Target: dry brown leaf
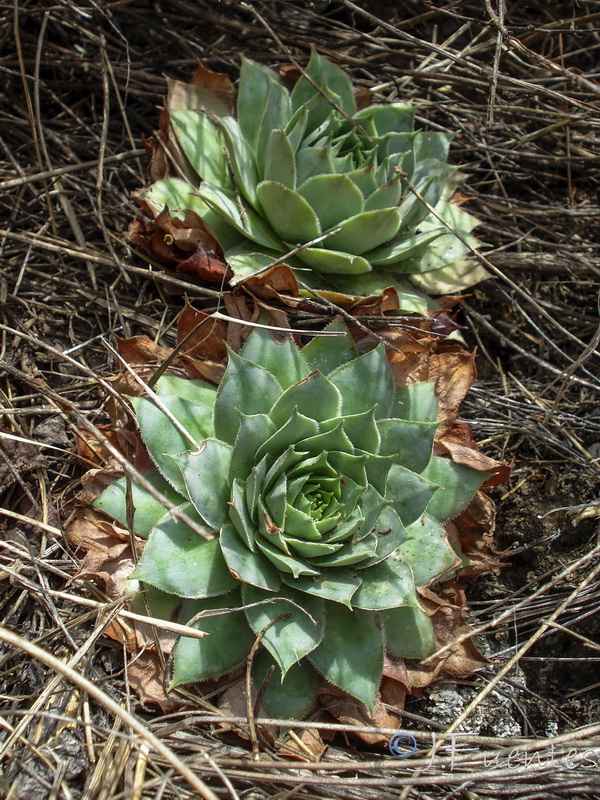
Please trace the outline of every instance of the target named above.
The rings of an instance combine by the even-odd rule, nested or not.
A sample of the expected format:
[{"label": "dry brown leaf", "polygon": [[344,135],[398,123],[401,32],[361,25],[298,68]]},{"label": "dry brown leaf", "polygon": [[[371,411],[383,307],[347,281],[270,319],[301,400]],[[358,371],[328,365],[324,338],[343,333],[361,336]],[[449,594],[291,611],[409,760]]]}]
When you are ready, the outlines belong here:
[{"label": "dry brown leaf", "polygon": [[319,693],[319,700],[323,709],[341,724],[356,726],[355,735],[369,745],[375,745],[386,741],[390,737],[381,734],[361,731],[360,727],[369,727],[392,728],[397,727],[398,717],[387,710],[379,695],[375,702],[373,714],[369,712],[367,706],[355,698],[329,684],[324,684]]},{"label": "dry brown leaf", "polygon": [[161,659],[155,651],[144,650],[131,660],[127,669],[128,680],[130,685],[138,695],[143,705],[158,705],[165,714],[182,707],[186,702],[180,697],[175,695],[166,696],[163,686],[164,672]]},{"label": "dry brown leaf", "polygon": [[235,107],[236,90],[228,75],[224,73],[215,72],[205,67],[199,58],[198,67],[191,79],[186,83],[180,81],[168,80],[168,106],[174,110],[203,109],[210,113],[219,114],[233,114]]},{"label": "dry brown leaf", "polygon": [[303,729],[293,733],[295,736],[287,736],[278,746],[277,751],[280,756],[288,759],[301,761],[316,762],[320,761],[327,748],[318,730],[312,729]]},{"label": "dry brown leaf", "polygon": [[[142,136],[142,144],[149,160],[147,169],[150,182],[154,183],[165,178],[170,176],[171,168],[170,162],[166,154],[163,139],[157,135],[153,135],[147,138]],[[141,235],[144,230],[143,220],[136,220],[130,224],[129,231],[129,235],[134,243],[136,240],[136,236]],[[168,112],[164,111],[163,114]]]},{"label": "dry brown leaf", "polygon": [[442,444],[454,462],[471,468],[481,472],[486,472],[493,473],[491,477],[485,483],[486,486],[495,486],[505,482],[510,476],[512,465],[499,462],[485,455],[472,447],[462,445],[447,441],[443,441]]},{"label": "dry brown leaf", "polygon": [[223,260],[214,257],[203,248],[199,246],[188,258],[180,262],[177,267],[177,273],[192,273],[208,283],[223,285],[229,281],[232,276],[231,272]]},{"label": "dry brown leaf", "polygon": [[196,310],[187,300],[185,307],[178,320],[177,335],[179,343],[190,335],[199,324],[204,323],[192,336],[185,346],[184,352],[192,356],[218,362],[224,360],[228,354],[225,343],[229,326],[224,321],[212,318],[202,311]]},{"label": "dry brown leaf", "polygon": [[392,723],[384,727],[394,728],[400,722],[399,717],[401,717],[401,713],[404,709],[407,692],[405,685],[383,675],[380,687],[380,692],[381,702],[389,706],[399,713],[392,715]]},{"label": "dry brown leaf", "polygon": [[85,553],[75,578],[97,578],[103,583],[107,597],[117,599],[126,594],[127,581],[135,565],[132,555],[129,532],[108,521],[106,517],[88,506],[78,510],[75,516],[65,529],[65,536],[76,550],[82,549]]},{"label": "dry brown leaf", "polygon": [[117,351],[122,358],[133,368],[143,366],[147,366],[151,364],[157,366],[169,356],[172,351],[168,348],[162,347],[146,336],[136,336],[129,338],[121,338],[115,335],[114,337]]},{"label": "dry brown leaf", "polygon": [[88,470],[81,478],[83,490],[77,499],[82,505],[91,503],[106,488],[123,475],[123,470],[114,462],[101,468]]},{"label": "dry brown leaf", "polygon": [[238,292],[243,289],[252,295],[264,300],[277,300],[285,305],[296,307],[301,303],[299,291],[297,278],[289,267],[283,264],[272,268],[255,277],[248,278],[233,291]]},{"label": "dry brown leaf", "polygon": [[218,284],[227,282],[232,274],[224,262],[223,250],[211,229],[196,213],[190,210],[185,210],[183,219],[172,217],[166,207],[157,215],[140,193],[133,196],[146,214],[146,219],[138,218],[131,223],[129,230],[129,237],[132,242],[151,254],[156,260],[170,266],[176,266],[177,272],[191,273],[197,275],[201,280]]},{"label": "dry brown leaf", "polygon": [[445,676],[453,677],[458,679],[467,677],[488,664],[489,660],[482,655],[470,637],[459,643],[453,644],[459,638],[471,632],[471,628],[465,621],[467,606],[464,592],[455,580],[445,583],[442,589],[442,597],[450,601],[447,605],[440,606],[438,611],[431,618],[436,636],[436,640],[440,646],[452,645],[448,651],[438,657],[439,665],[438,672],[442,670]]},{"label": "dry brown leaf", "polygon": [[[245,675],[227,688],[220,697],[219,708],[225,716],[247,718],[247,704],[246,681]],[[257,732],[264,743],[271,747],[275,745],[275,729],[264,726],[258,726]],[[242,738],[249,741],[248,728],[242,729],[233,723],[224,722],[219,724],[222,731],[234,730]],[[253,710],[256,704],[257,694],[253,684],[251,690],[251,701]],[[261,706],[257,715],[265,718],[269,716],[265,709]]]},{"label": "dry brown leaf", "polygon": [[182,365],[188,377],[192,379],[199,378],[218,385],[222,379],[225,369],[225,364],[202,360],[193,356],[184,355],[181,358]]},{"label": "dry brown leaf", "polygon": [[472,383],[476,379],[475,354],[468,352],[458,345],[440,347],[440,351],[431,355],[429,367],[429,379],[437,382],[436,393],[440,408],[439,413],[440,417],[447,417],[451,415],[456,415]]},{"label": "dry brown leaf", "polygon": [[[388,287],[382,291],[380,295],[373,295],[358,299],[350,306],[349,312],[357,316],[382,316],[386,313],[399,310],[400,306],[397,291],[392,287]],[[385,330],[378,331],[385,336]]]},{"label": "dry brown leaf", "polygon": [[457,545],[472,563],[460,569],[458,574],[462,577],[472,578],[503,566],[498,554],[493,547],[493,536],[496,512],[494,502],[484,493],[478,492],[470,504],[457,518],[447,525],[449,540]]}]

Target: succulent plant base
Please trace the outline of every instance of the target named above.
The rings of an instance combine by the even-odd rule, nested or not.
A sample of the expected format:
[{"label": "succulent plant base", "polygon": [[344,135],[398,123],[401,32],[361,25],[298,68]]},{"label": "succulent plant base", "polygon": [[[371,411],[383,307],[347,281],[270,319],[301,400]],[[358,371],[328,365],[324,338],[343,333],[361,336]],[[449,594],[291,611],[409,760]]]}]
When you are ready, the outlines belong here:
[{"label": "succulent plant base", "polygon": [[[427,295],[457,293],[489,276],[470,255],[481,244],[471,233],[479,221],[450,201],[462,178],[447,162],[452,133],[414,131],[415,106],[399,103],[358,108],[350,80],[339,68],[313,52],[307,67],[290,92],[276,72],[244,58],[237,92],[236,115],[228,96],[235,91],[226,77],[200,67],[190,84],[169,82],[168,110],[170,125],[166,133],[179,173],[165,176],[140,193],[140,200],[155,216],[167,209],[174,218],[194,211],[218,241],[222,256],[238,281],[291,253],[285,262],[317,288],[332,288],[350,295],[370,296],[392,286],[398,292],[402,310],[425,313],[431,301]],[[228,91],[215,91],[220,82]]]},{"label": "succulent plant base", "polygon": [[[322,678],[373,709],[383,669],[385,653],[398,658],[424,658],[436,649],[431,621],[418,599],[418,590],[451,575],[468,561],[449,541],[444,525],[466,507],[488,474],[433,454],[438,408],[433,382],[415,383],[396,390],[383,344],[358,357],[348,329],[334,322],[339,337],[317,337],[300,350],[289,337],[276,343],[266,329],[254,329],[239,355],[231,352],[219,387],[166,374],[159,379],[153,396],[131,398],[141,436],[156,469],[146,474],[154,486],[207,531],[206,539],[172,517],[141,487],[132,486],[134,532],[149,539],[132,579],[144,584],[150,612],[169,617],[179,608],[179,621],[209,633],[204,639],[182,637],[175,649],[170,687],[217,677],[244,664],[257,637],[262,639],[254,660],[254,677],[257,687],[272,668],[263,703],[274,717],[300,718],[312,707]],[[95,500],[96,508],[127,525],[127,482],[121,478]]]}]

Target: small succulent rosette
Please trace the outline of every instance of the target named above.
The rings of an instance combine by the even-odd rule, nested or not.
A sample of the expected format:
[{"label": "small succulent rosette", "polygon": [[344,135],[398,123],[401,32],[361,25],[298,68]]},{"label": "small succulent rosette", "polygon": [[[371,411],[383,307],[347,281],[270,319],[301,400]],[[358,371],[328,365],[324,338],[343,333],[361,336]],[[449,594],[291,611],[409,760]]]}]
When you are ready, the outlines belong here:
[{"label": "small succulent rosette", "polygon": [[[262,637],[252,665],[257,688],[273,666],[274,672],[264,692],[264,706],[276,718],[300,718],[313,706],[322,678],[373,708],[382,674],[385,651],[392,657],[423,658],[435,651],[434,630],[416,591],[452,574],[468,560],[449,543],[444,524],[465,508],[488,475],[432,453],[438,424],[434,382],[413,383],[396,391],[383,344],[357,358],[354,341],[343,325],[334,322],[328,329],[341,335],[315,338],[301,350],[289,337],[277,343],[265,329],[254,329],[239,355],[231,351],[220,386],[163,374],[151,396],[131,398],[141,436],[157,469],[145,473],[155,488],[183,510],[210,538],[204,538],[167,512],[153,496],[134,483],[128,492],[125,477],[110,486],[95,500],[95,506],[124,525],[132,518],[135,533],[149,539],[133,576],[145,590],[151,613],[170,619],[179,608],[179,620],[207,632],[205,639],[181,637],[174,652],[171,687],[218,677],[244,664],[258,636]],[[128,496],[134,508],[128,515]]]},{"label": "small succulent rosette", "polygon": [[193,210],[211,228],[224,250],[224,257],[237,281],[293,251],[285,260],[299,278],[313,287],[364,296],[378,293],[391,286],[397,290],[402,310],[424,313],[433,306],[428,294],[457,293],[488,276],[470,253],[481,244],[471,233],[479,221],[450,201],[460,180],[456,168],[447,163],[452,133],[414,131],[415,107],[407,104],[369,105],[359,111],[349,78],[338,68],[314,52],[305,71],[290,92],[276,72],[244,58],[237,95],[237,116],[231,102],[224,101],[209,80],[194,86],[170,82],[168,109],[175,156],[181,177],[163,178],[141,193],[144,203],[158,215],[167,207],[174,216]]}]

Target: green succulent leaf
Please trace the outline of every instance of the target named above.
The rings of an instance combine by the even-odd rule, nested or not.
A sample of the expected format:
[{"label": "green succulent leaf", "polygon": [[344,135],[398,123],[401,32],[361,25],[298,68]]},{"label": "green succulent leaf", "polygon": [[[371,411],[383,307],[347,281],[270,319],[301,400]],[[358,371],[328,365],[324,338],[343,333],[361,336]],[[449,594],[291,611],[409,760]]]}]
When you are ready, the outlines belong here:
[{"label": "green succulent leaf", "polygon": [[395,510],[404,524],[408,525],[416,521],[425,511],[431,499],[440,487],[436,484],[400,465],[395,464],[390,468],[387,479],[386,495],[393,499],[393,505]]},{"label": "green succulent leaf", "polygon": [[229,502],[229,518],[236,533],[242,540],[244,544],[251,552],[255,553],[257,549],[255,541],[256,529],[256,516],[252,514],[248,506],[245,482],[236,478],[232,481],[231,490],[231,494]]},{"label": "green succulent leaf", "polygon": [[[193,624],[210,634],[199,641],[183,636],[174,650],[173,686],[216,677],[243,664],[257,636],[263,641],[256,655],[254,675],[257,690],[272,666],[276,668],[264,695],[267,709],[284,717],[304,714],[315,701],[319,675],[373,708],[382,673],[385,642],[391,656],[421,658],[435,650],[433,629],[417,598],[416,590],[446,577],[470,562],[448,536],[443,523],[463,510],[488,475],[432,454],[438,408],[433,381],[396,390],[383,344],[358,357],[349,330],[339,321],[328,327],[342,336],[315,338],[302,351],[289,335],[278,343],[263,327],[254,330],[239,356],[231,351],[219,388],[167,374],[158,379],[155,396],[132,399],[141,434],[158,469],[147,474],[148,480],[193,520],[215,534],[207,541],[167,512],[145,491],[121,478],[98,498],[95,506],[124,524],[132,514],[134,531],[150,537],[130,585],[146,584],[148,602],[170,618],[181,604],[181,621],[186,625],[197,613],[223,609],[217,618],[203,616]],[[355,146],[356,132],[345,124],[335,147]],[[366,118],[367,128],[373,132],[375,120]]]},{"label": "green succulent leaf", "polygon": [[[471,249],[480,243],[469,235],[477,221],[448,202],[462,178],[447,161],[452,132],[414,131],[415,107],[402,103],[371,105],[358,111],[349,78],[335,65],[313,52],[306,68],[290,93],[277,73],[260,64],[244,59],[241,68],[235,117],[221,101],[200,87],[177,84],[177,91],[170,91],[169,108],[176,147],[184,153],[200,181],[199,187],[162,181],[144,194],[157,213],[166,206],[180,216],[188,208],[199,214],[218,237],[238,281],[271,261],[280,259],[299,245],[304,248],[288,264],[311,286],[320,289],[335,287],[346,293],[364,295],[395,287],[404,313],[425,313],[433,307],[428,299],[386,271],[403,275],[423,292],[457,292],[488,276],[484,270],[464,262]],[[457,233],[446,230],[430,211],[433,206]],[[374,271],[379,273],[379,281],[356,280]],[[330,231],[331,235],[312,247],[305,246]]]},{"label": "green succulent leaf", "polygon": [[285,720],[300,719],[308,713],[316,700],[321,678],[317,671],[305,660],[292,665],[283,678],[278,664],[266,650],[261,650],[256,653],[253,665],[253,674],[255,685],[260,690],[271,668],[273,672],[264,692],[263,701],[272,718]]},{"label": "green succulent leaf", "polygon": [[368,164],[365,166],[348,172],[347,176],[360,190],[365,201],[376,191],[380,184],[377,182],[375,171],[372,164]]},{"label": "green succulent leaf", "polygon": [[369,120],[373,121],[377,135],[381,137],[388,133],[395,132],[403,133],[412,132],[414,123],[415,107],[404,104],[397,103],[384,106],[369,106],[357,112],[353,117],[363,125]]},{"label": "green succulent leaf", "polygon": [[396,463],[416,473],[421,473],[430,461],[434,439],[439,423],[431,423],[415,422],[398,419],[381,419],[377,424],[381,439],[381,446],[380,451],[382,455],[394,455]]},{"label": "green succulent leaf", "polygon": [[242,349],[241,355],[247,360],[261,366],[272,374],[278,381],[282,388],[286,389],[305,378],[310,371],[303,352],[294,343],[291,337],[287,336],[282,342],[276,343],[268,330],[255,328],[248,338]]},{"label": "green succulent leaf", "polygon": [[353,611],[337,603],[328,603],[326,611],[326,626],[325,635],[320,645],[310,654],[309,659],[319,672],[330,682],[363,702],[372,712],[380,680],[383,666],[384,641],[381,626],[375,614],[371,612],[357,610]]},{"label": "green succulent leaf", "polygon": [[238,123],[233,117],[223,117],[218,119],[218,123],[226,143],[229,164],[236,184],[251,205],[256,206],[256,187],[258,180],[258,173],[255,161],[247,141],[241,134]]},{"label": "green succulent leaf", "polygon": [[350,609],[352,598],[361,583],[361,579],[349,570],[337,569],[329,571],[328,576],[311,577],[301,576],[294,579],[282,574],[283,581],[289,586],[311,595],[345,605]]},{"label": "green succulent leaf", "polygon": [[[231,575],[224,560],[217,536],[211,540],[205,540],[181,522],[166,514],[152,531],[142,557],[132,577],[148,583],[167,593],[187,598],[203,598],[225,594],[233,589],[237,582]],[[191,504],[182,505],[182,510],[198,523],[203,525],[203,521]]]},{"label": "green succulent leaf", "polygon": [[224,187],[231,186],[225,147],[221,131],[215,122],[203,112],[196,110],[171,110],[169,116],[177,138],[189,162],[200,178]]},{"label": "green succulent leaf", "polygon": [[[356,113],[356,104],[351,83],[344,72],[329,61],[320,56],[313,49],[306,71],[306,76],[310,77],[317,85],[325,85],[338,95],[343,111],[350,116]],[[302,93],[306,91],[315,93],[311,83],[308,88],[303,84],[308,82],[304,75],[295,87],[294,100],[296,106],[301,99]]]},{"label": "green succulent leaf", "polygon": [[317,421],[325,421],[340,414],[342,403],[342,398],[334,383],[319,372],[313,372],[300,382],[290,387],[277,398],[269,413],[271,420],[278,426],[282,426],[291,416],[295,408],[301,414]]},{"label": "green succulent leaf", "polygon": [[361,585],[353,599],[353,607],[374,611],[398,607],[407,603],[414,594],[415,586],[411,568],[403,561],[395,555],[391,555],[386,559],[360,572],[362,581]]},{"label": "green succulent leaf", "polygon": [[433,496],[427,508],[428,513],[443,522],[456,516],[463,510],[473,497],[475,493],[490,475],[456,463],[444,458],[433,456],[427,466],[423,471],[423,476],[440,487]]},{"label": "green succulent leaf", "polygon": [[257,197],[274,230],[284,242],[295,244],[310,241],[320,236],[322,232],[317,215],[306,200],[299,194],[281,183],[268,180],[260,183],[257,188]]},{"label": "green succulent leaf", "polygon": [[[315,337],[303,348],[302,355],[310,370],[319,370],[325,377],[342,365],[356,358],[356,349],[354,342],[350,336]],[[342,331],[348,334],[348,329],[344,322],[332,322],[324,330],[329,331]]]},{"label": "green succulent leaf", "polygon": [[375,409],[375,417],[380,418],[387,415],[393,396],[393,383],[383,344],[379,344],[375,349],[363,355],[351,362],[343,365],[329,375],[329,380],[338,390],[342,398],[342,414],[347,415],[358,414]]},{"label": "green succulent leaf", "polygon": [[266,414],[245,415],[239,412],[241,421],[231,456],[228,480],[231,484],[234,479],[239,478],[243,480],[247,479],[256,461],[255,455],[258,448],[278,429]]},{"label": "green succulent leaf", "polygon": [[[477,260],[470,258],[460,258],[436,270],[431,270],[421,273],[414,273],[411,277],[412,282],[424,290],[437,294],[451,294],[463,291],[473,285],[491,277],[490,273],[485,270]],[[474,241],[473,248],[478,245]]]},{"label": "green succulent leaf", "polygon": [[172,217],[183,219],[186,209],[190,210],[204,218],[211,212],[206,203],[199,197],[191,193],[195,191],[195,187],[181,178],[169,178],[158,181],[142,192],[143,199],[157,215],[167,206]]},{"label": "green succulent leaf", "polygon": [[351,252],[359,255],[364,254],[394,237],[398,231],[401,219],[399,211],[394,208],[387,208],[379,210],[366,211],[345,220],[338,226],[342,229],[327,240],[328,246],[336,250]]},{"label": "green succulent leaf", "polygon": [[256,635],[264,632],[261,642],[269,651],[280,667],[283,679],[290,668],[315,649],[322,640],[325,626],[325,604],[323,600],[310,596],[286,586],[282,587],[276,594],[245,585],[242,594],[245,605],[264,603],[245,610],[250,626]]},{"label": "green succulent leaf", "polygon": [[372,250],[367,255],[372,263],[395,272],[403,272],[402,262],[419,257],[426,253],[428,247],[433,242],[445,235],[446,228],[440,228],[435,230],[409,235],[395,240],[390,244]]},{"label": "green succulent leaf", "polygon": [[297,151],[303,139],[306,130],[308,118],[308,112],[306,107],[303,106],[295,112],[292,115],[284,130],[290,141],[295,152]]},{"label": "green succulent leaf", "polygon": [[137,592],[130,600],[131,610],[136,613],[146,616],[147,615],[160,619],[169,620],[173,619],[182,605],[182,600],[179,596],[164,592],[148,584],[141,584],[138,580],[130,578],[127,582],[127,593]]},{"label": "green succulent leaf", "polygon": [[234,444],[240,425],[238,410],[247,415],[262,413],[272,405],[281,394],[281,386],[274,376],[266,369],[250,362],[230,350],[228,367],[218,389],[214,406],[214,429],[217,437],[226,443]]},{"label": "green succulent leaf", "polygon": [[317,215],[322,230],[326,231],[331,229],[347,218],[359,214],[363,209],[363,197],[360,190],[346,174],[323,174],[311,177],[299,187],[298,192],[309,204]]},{"label": "green succulent leaf", "polygon": [[204,181],[198,189],[198,194],[213,211],[232,226],[239,233],[261,246],[281,253],[284,247],[281,239],[277,237],[269,223],[263,219],[259,213],[234,192]]},{"label": "green succulent leaf", "polygon": [[440,132],[425,132],[421,131],[416,134],[413,145],[413,155],[416,163],[427,160],[436,160],[444,163],[448,159],[449,146],[455,134]]},{"label": "green succulent leaf", "polygon": [[[163,476],[181,495],[187,495],[181,472],[173,456],[179,456],[189,450],[193,449],[207,437],[212,435],[212,409],[195,404],[176,396],[160,398],[161,409],[152,398],[137,397],[131,398],[144,442],[152,459]],[[169,412],[171,419],[164,413],[163,408]],[[175,425],[173,418],[180,424]]]},{"label": "green succulent leaf", "polygon": [[307,562],[300,558],[293,555],[287,555],[274,544],[273,544],[265,536],[258,538],[257,543],[258,547],[275,568],[284,576],[291,574],[295,580],[301,576],[314,576],[318,575],[318,571],[310,566]]},{"label": "green succulent leaf", "polygon": [[368,198],[365,204],[365,211],[371,211],[395,207],[399,204],[403,189],[399,175],[396,175],[386,183],[379,187]]},{"label": "green succulent leaf", "polygon": [[399,548],[398,555],[411,566],[416,586],[422,587],[426,586],[455,569],[459,566],[459,560],[448,542],[444,528],[438,521],[428,514],[424,514],[406,528],[410,538]]},{"label": "green succulent leaf", "polygon": [[384,507],[368,538],[374,537],[375,543],[375,553],[373,557],[360,563],[359,570],[381,562],[397,550],[410,537],[400,517],[394,503],[394,507]]},{"label": "green succulent leaf", "polygon": [[402,201],[398,209],[401,217],[400,232],[417,229],[420,224],[430,213],[429,206],[435,207],[442,198],[447,183],[451,178],[454,171],[450,166],[432,160],[417,163],[411,179],[414,188],[418,191],[418,195],[410,191]]},{"label": "green succulent leaf", "polygon": [[313,128],[327,118],[333,108],[324,96],[320,95],[314,87],[315,83],[323,88],[325,95],[327,95],[349,115],[356,113],[356,105],[352,88],[349,80],[343,72],[313,51],[305,74],[297,82],[291,94],[292,108],[296,110],[302,106],[316,100],[309,115],[308,126]]},{"label": "green succulent leaf", "polygon": [[205,440],[198,451],[186,453],[176,460],[183,475],[188,496],[204,521],[212,528],[218,530],[228,519],[227,504],[230,494],[228,480],[232,455],[232,446],[217,439],[210,438]]},{"label": "green succulent leaf", "polygon": [[224,608],[225,614],[201,618],[191,626],[196,629],[203,631],[209,635],[201,639],[186,637],[181,638],[174,651],[173,668],[170,690],[182,684],[202,681],[217,677],[241,665],[247,657],[254,642],[255,636],[248,625],[243,611],[230,611],[242,605],[240,591],[238,588],[226,595],[204,599],[189,600],[184,603],[180,620],[182,624],[186,624],[200,613]]},{"label": "green succulent leaf", "polygon": [[230,284],[233,286],[243,281],[265,267],[269,266],[279,258],[279,254],[274,251],[269,251],[268,248],[261,248],[252,242],[226,249],[225,256],[226,261],[235,274]]},{"label": "green succulent leaf", "polygon": [[272,131],[268,142],[263,175],[265,180],[280,183],[292,190],[296,188],[296,166],[294,149],[290,140],[283,130],[276,129]]},{"label": "green succulent leaf", "polygon": [[435,382],[431,381],[409,384],[397,390],[392,410],[392,417],[417,422],[433,422],[437,420],[438,414],[438,403],[435,391]]},{"label": "green succulent leaf", "polygon": [[[131,500],[134,511],[133,518],[133,530],[137,535],[146,537],[164,515],[166,508],[149,492],[131,480]],[[117,480],[103,491],[93,502],[94,507],[112,517],[124,526],[128,525],[127,504],[127,478],[123,477]],[[144,478],[158,491],[174,504],[182,503],[184,499],[161,475],[157,470],[150,470],[143,473]]]},{"label": "green succulent leaf", "polygon": [[[444,233],[436,237],[428,249],[416,257],[404,260],[403,266],[399,266],[397,270],[408,270],[418,276],[443,269],[449,265],[457,265],[457,262],[472,251],[478,249],[480,242],[474,237],[469,235],[465,232],[457,231],[460,239],[452,233],[448,233],[444,231]],[[456,279],[456,272],[453,277]]]},{"label": "green succulent leaf", "polygon": [[271,131],[285,128],[289,121],[291,114],[289,96],[276,74],[271,70],[249,59],[243,59],[241,68],[237,99],[237,108],[240,130],[250,146],[257,152],[264,150]]},{"label": "green succulent leaf", "polygon": [[435,636],[431,620],[418,604],[386,610],[382,612],[385,632],[386,648],[393,656],[405,658],[423,659],[433,654],[436,649]]},{"label": "green succulent leaf", "polygon": [[301,187],[310,177],[318,175],[335,172],[331,152],[331,148],[328,144],[320,147],[315,146],[311,147],[305,146],[298,150],[296,155],[297,177],[297,185]]},{"label": "green succulent leaf", "polygon": [[322,430],[325,426],[332,428],[341,423],[343,426],[343,430],[354,447],[369,453],[378,453],[381,441],[375,418],[375,409],[373,408],[368,411],[352,415],[348,415],[330,420],[322,424]]},{"label": "green succulent leaf", "polygon": [[274,592],[281,586],[281,578],[276,568],[260,552],[252,552],[245,544],[232,524],[227,522],[222,528],[220,534],[220,545],[229,570],[236,579],[251,585]]},{"label": "green succulent leaf", "polygon": [[348,275],[362,275],[363,273],[370,272],[372,268],[369,262],[361,256],[355,256],[344,252],[320,248],[304,248],[298,255],[298,256],[303,263],[311,267],[317,272],[326,275],[336,274],[343,275],[346,280]]},{"label": "green succulent leaf", "polygon": [[176,396],[196,405],[205,406],[212,409],[216,397],[217,387],[202,380],[193,380],[181,378],[169,373],[161,376],[157,382],[155,388],[155,393],[160,397],[169,397]]},{"label": "green succulent leaf", "polygon": [[297,442],[302,442],[302,450],[313,451],[309,445],[312,438],[318,434],[319,426],[315,420],[301,414],[294,408],[288,421],[279,427],[273,435],[264,441],[255,453],[256,459],[260,459],[266,455],[278,455]]}]

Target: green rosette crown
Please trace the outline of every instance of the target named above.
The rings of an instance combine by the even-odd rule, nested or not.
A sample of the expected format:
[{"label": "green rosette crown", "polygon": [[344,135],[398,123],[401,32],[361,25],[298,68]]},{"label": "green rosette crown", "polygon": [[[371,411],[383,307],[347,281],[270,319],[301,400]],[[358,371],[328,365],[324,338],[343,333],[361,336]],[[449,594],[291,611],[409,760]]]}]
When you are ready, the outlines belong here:
[{"label": "green rosette crown", "polygon": [[[373,708],[382,673],[385,650],[394,657],[423,658],[435,649],[433,628],[417,597],[417,590],[453,573],[466,559],[449,544],[443,524],[464,509],[487,475],[432,454],[438,421],[434,383],[415,383],[395,391],[383,344],[358,358],[349,332],[335,322],[329,329],[344,331],[340,336],[315,338],[301,350],[289,338],[278,344],[266,330],[255,329],[238,355],[230,351],[228,364],[218,389],[204,382],[163,375],[157,382],[155,396],[131,398],[143,440],[157,469],[144,473],[153,485],[214,536],[208,541],[166,512],[150,494],[134,483],[131,489],[134,531],[149,538],[133,577],[144,585],[150,609],[156,616],[169,617],[180,607],[180,620],[208,633],[204,639],[181,637],[174,652],[172,686],[217,677],[244,664],[259,633],[263,635],[254,662],[254,678],[258,687],[271,666],[275,669],[263,699],[273,717],[299,718],[310,709],[323,678]],[[125,525],[128,521],[125,478],[108,487],[94,505]]]},{"label": "green rosette crown", "polygon": [[[237,116],[207,92],[195,91],[192,108],[170,108],[170,120],[175,139],[198,180],[190,183],[180,178],[168,178],[155,183],[141,195],[158,214],[166,205],[173,215],[190,208],[206,220],[224,248],[226,260],[239,280],[297,248],[324,237],[285,260],[300,278],[314,287],[336,289],[348,294],[371,295],[391,286],[397,289],[403,310],[423,313],[434,306],[424,293],[445,294],[460,291],[488,276],[468,255],[480,243],[470,233],[479,221],[449,201],[459,182],[456,169],[446,163],[452,133],[414,131],[415,107],[405,104],[371,105],[359,111],[348,76],[314,51],[306,70],[290,93],[276,73],[250,60],[243,60],[237,96]],[[459,235],[450,232],[409,187],[409,183]]]}]

